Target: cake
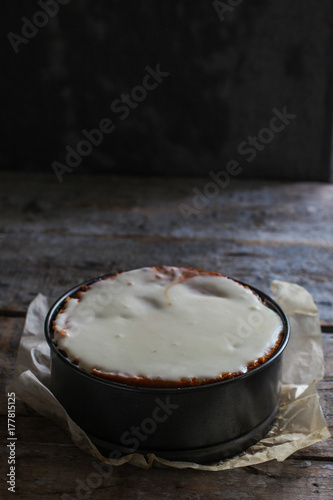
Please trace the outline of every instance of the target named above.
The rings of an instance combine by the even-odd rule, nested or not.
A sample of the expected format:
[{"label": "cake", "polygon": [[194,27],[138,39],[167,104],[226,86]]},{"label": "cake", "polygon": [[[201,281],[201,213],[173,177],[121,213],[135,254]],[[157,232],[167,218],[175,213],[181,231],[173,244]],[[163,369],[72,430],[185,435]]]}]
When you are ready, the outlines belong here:
[{"label": "cake", "polygon": [[218,273],[182,267],[161,266],[157,267],[147,267],[116,274],[98,279],[88,286],[83,286],[74,297],[68,297],[55,318],[53,324],[54,342],[60,352],[81,369],[96,376],[118,383],[146,387],[186,387],[212,383],[241,375],[266,362],[277,350],[282,342],[283,326],[280,316],[266,305],[252,289]]}]

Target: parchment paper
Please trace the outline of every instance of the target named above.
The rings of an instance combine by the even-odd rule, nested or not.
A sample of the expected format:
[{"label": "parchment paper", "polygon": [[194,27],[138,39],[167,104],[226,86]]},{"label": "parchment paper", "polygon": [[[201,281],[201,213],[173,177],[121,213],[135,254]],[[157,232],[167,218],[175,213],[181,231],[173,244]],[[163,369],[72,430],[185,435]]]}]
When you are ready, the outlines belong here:
[{"label": "parchment paper", "polygon": [[13,381],[7,389],[9,393],[14,391],[18,397],[39,413],[54,420],[71,435],[73,442],[84,451],[112,465],[127,463],[143,468],[148,468],[152,465],[215,471],[257,464],[274,459],[282,461],[298,450],[331,436],[329,432],[320,405],[315,383],[324,377],[322,341],[318,310],[309,292],[298,285],[274,280],[271,287],[277,301],[288,315],[291,325],[291,337],[283,359],[283,380],[280,410],[276,423],[269,433],[259,442],[238,456],[207,465],[201,465],[194,463],[169,461],[151,454],[146,458],[137,452],[119,459],[111,459],[102,456],[81,428],[76,425],[48,388],[50,379],[50,356],[49,347],[44,338],[43,328],[45,317],[54,300],[39,294],[30,304],[19,348]]}]

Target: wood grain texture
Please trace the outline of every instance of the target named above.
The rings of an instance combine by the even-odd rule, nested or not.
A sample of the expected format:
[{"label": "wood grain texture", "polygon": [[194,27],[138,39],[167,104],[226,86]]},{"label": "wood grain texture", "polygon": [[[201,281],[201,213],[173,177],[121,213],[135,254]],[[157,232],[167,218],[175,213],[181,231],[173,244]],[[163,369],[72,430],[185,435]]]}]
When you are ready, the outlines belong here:
[{"label": "wood grain texture", "polygon": [[[333,186],[322,183],[291,183],[256,181],[244,181],[231,177],[225,188],[219,187],[210,200],[205,197],[207,184],[213,182],[211,177],[188,178],[184,177],[163,178],[149,177],[84,176],[78,171],[64,177],[63,183],[59,184],[55,176],[32,173],[16,175],[10,172],[0,173],[0,234],[27,233],[104,236],[154,236],[179,238],[183,237],[244,240],[292,243],[315,244],[325,247],[333,243],[333,223],[331,215],[333,210]],[[185,220],[182,214],[182,204],[195,211],[196,203],[200,203],[202,207]]]},{"label": "wood grain texture", "polygon": [[202,210],[185,220],[179,208],[183,203],[192,208],[197,191],[204,193],[208,178],[174,178],[170,179],[96,176],[83,177],[71,174],[60,185],[52,175],[20,175],[18,183],[14,174],[0,174],[0,246],[1,250],[0,271],[0,309],[10,311],[14,308],[22,312],[35,295],[40,291],[47,295],[57,297],[75,284],[101,274],[148,265],[182,265],[217,271],[250,283],[267,292],[273,279],[292,281],[306,287],[314,296],[323,322],[333,322],[333,224],[331,218],[333,207],[333,186],[319,183],[281,183],[232,179],[227,187],[218,191]]},{"label": "wood grain texture", "polygon": [[[179,240],[175,239],[171,240],[158,237],[146,239],[137,238],[133,239],[108,237],[45,235],[18,235],[9,237],[2,241],[1,283],[0,294],[2,307],[13,307],[25,308],[38,292],[56,298],[73,286],[86,280],[106,273],[152,265],[182,265],[202,269],[217,271],[248,283],[270,293],[269,286],[272,279],[295,282],[305,287],[312,293],[320,311],[321,319],[328,322],[332,320],[332,282],[330,278],[332,271],[331,263],[326,258],[326,251],[317,248],[315,254],[316,260],[310,261],[311,269],[305,267],[309,254],[309,248],[299,245],[246,244],[241,241],[217,241],[189,239]],[[24,254],[18,264],[16,255],[24,248]]]},{"label": "wood grain texture", "polygon": [[[114,498],[121,500],[156,499],[205,500],[226,499],[230,500],[280,498],[284,500],[307,500],[318,497],[323,500],[332,500],[332,461],[318,461],[298,459],[290,459],[280,463],[274,461],[252,467],[212,473],[189,470],[158,469],[154,468],[146,471],[129,466],[124,466],[104,471],[104,479],[96,473],[97,460],[84,456],[75,448],[56,449],[57,457],[52,453],[52,449],[36,445],[25,450],[21,449],[18,453],[19,460],[18,473],[21,478],[15,497],[21,500],[41,498],[51,500],[83,498],[91,498],[99,500]],[[2,487],[0,493],[5,494]]]}]

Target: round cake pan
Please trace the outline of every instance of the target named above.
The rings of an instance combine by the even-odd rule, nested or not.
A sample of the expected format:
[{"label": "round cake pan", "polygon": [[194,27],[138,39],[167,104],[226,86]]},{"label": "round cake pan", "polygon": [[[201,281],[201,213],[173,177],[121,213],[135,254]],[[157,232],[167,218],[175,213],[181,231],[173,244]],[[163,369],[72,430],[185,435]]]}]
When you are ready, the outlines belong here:
[{"label": "round cake pan", "polygon": [[132,386],[108,381],[81,370],[60,352],[53,341],[53,322],[67,297],[75,297],[83,285],[87,286],[110,275],[106,275],[91,280],[74,287],[59,298],[51,308],[45,320],[45,335],[51,351],[51,390],[70,416],[88,435],[104,456],[115,458],[135,452],[146,455],[151,453],[170,460],[193,461],[199,463],[214,461],[238,454],[262,438],[272,426],[279,410],[282,362],[282,354],[288,342],[290,330],[288,319],[278,304],[266,294],[245,283],[237,282],[247,286],[257,294],[265,304],[279,315],[283,324],[283,339],[277,351],[265,362],[242,375],[211,384],[177,388],[152,388]]}]

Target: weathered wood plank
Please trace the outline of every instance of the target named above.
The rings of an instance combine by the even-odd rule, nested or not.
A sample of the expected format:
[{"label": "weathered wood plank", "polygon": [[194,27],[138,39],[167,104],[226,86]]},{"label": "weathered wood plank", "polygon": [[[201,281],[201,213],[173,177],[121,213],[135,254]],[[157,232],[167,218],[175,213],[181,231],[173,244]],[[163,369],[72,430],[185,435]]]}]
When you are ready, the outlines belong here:
[{"label": "weathered wood plank", "polygon": [[306,246],[294,244],[285,245],[255,242],[245,242],[234,240],[186,239],[152,237],[140,238],[131,238],[100,236],[30,234],[2,235],[1,240],[0,284],[0,308],[16,308],[24,309],[39,291],[49,296],[57,297],[76,284],[101,274],[151,265],[181,265],[220,272],[249,283],[268,292],[270,283],[274,279],[294,282],[306,287],[312,293],[319,308],[322,321],[333,322],[333,274],[332,257],[327,258],[327,250],[322,248],[310,249]]},{"label": "weathered wood plank", "polygon": [[[333,208],[333,185],[317,183],[287,183],[231,180],[224,189],[219,188],[212,199],[198,198],[197,191],[205,194],[208,182],[212,183],[212,178],[149,178],[92,176],[86,177],[71,175],[59,186],[50,175],[20,174],[19,181],[10,173],[1,173],[0,178],[0,233],[25,233],[79,235],[128,236],[152,236],[184,238],[213,238],[219,240],[295,242],[328,248],[332,256],[333,230],[332,214]],[[185,204],[197,213],[183,218],[180,204]]]},{"label": "weathered wood plank", "polygon": [[[99,500],[112,498],[123,499],[134,499],[145,498],[150,499],[171,498],[203,500],[219,498],[230,499],[253,499],[282,498],[286,500],[305,500],[316,497],[325,500],[331,500],[333,493],[333,478],[332,462],[296,459],[288,459],[281,463],[274,461],[255,466],[228,471],[212,472],[188,470],[158,469],[143,470],[127,466],[100,469],[101,464],[92,457],[82,454],[79,449],[70,447],[58,448],[56,454],[50,453],[49,448],[38,445],[32,446],[17,446],[17,489],[16,498],[24,500],[28,498],[45,498],[52,499],[67,498],[61,495],[67,494],[71,498],[93,498]],[[0,495],[5,499],[5,482],[1,480]],[[2,460],[6,458],[6,450],[1,449]],[[278,490],[279,496],[275,495]]]},{"label": "weathered wood plank", "polygon": [[24,310],[33,296],[40,290],[58,296],[65,288],[101,273],[153,264],[177,264],[218,270],[267,289],[271,279],[287,279],[306,286],[319,304],[322,321],[333,321],[332,297],[333,293],[333,225],[331,221],[333,206],[333,186],[316,183],[267,183],[233,179],[225,189],[221,189],[197,215],[191,215],[186,222],[178,209],[182,202],[193,208],[195,187],[204,193],[207,179],[161,178],[78,177],[72,174],[62,185],[56,185],[51,175],[21,174],[19,184],[11,173],[2,173],[0,177],[0,243],[1,253],[0,308]]}]

